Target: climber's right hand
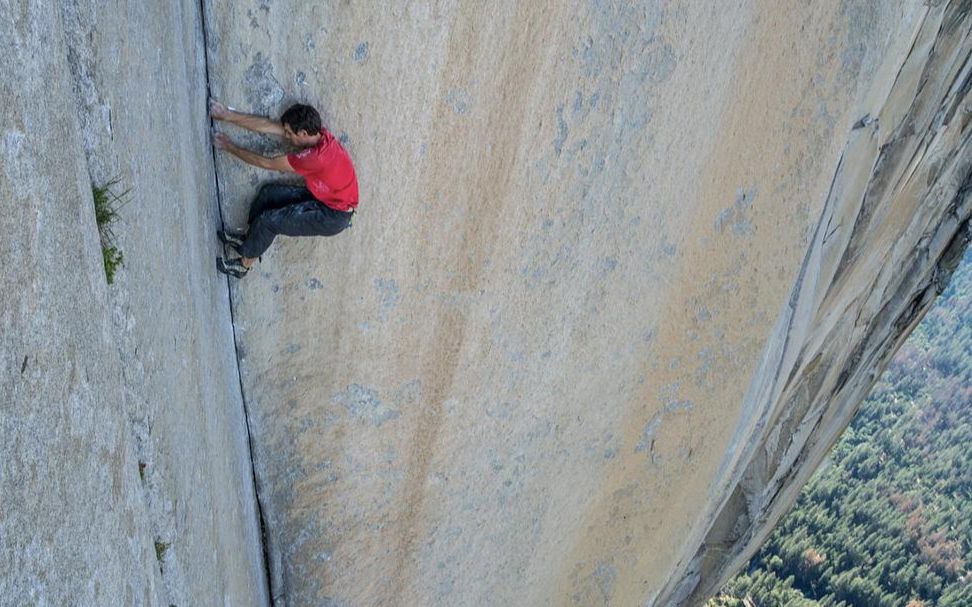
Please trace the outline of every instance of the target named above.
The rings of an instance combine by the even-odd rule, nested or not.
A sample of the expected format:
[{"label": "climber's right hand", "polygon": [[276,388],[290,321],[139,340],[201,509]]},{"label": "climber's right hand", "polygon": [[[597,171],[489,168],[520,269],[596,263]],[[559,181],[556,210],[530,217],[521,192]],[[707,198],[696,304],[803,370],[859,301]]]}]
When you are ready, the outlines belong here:
[{"label": "climber's right hand", "polygon": [[216,120],[226,120],[231,116],[231,112],[227,106],[214,99],[210,99],[210,116]]}]

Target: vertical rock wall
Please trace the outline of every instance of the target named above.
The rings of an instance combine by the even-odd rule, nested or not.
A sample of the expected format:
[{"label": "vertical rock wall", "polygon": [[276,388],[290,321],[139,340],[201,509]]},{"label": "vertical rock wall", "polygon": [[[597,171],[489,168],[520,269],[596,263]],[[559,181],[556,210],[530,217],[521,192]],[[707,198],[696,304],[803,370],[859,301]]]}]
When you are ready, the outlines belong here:
[{"label": "vertical rock wall", "polygon": [[[206,107],[201,10],[197,2],[139,2],[88,0],[53,2],[0,0],[0,151],[0,256],[4,263],[0,284],[0,605],[265,605],[267,594],[225,279],[214,273],[218,219]],[[125,259],[113,285],[106,285],[91,189],[118,177],[115,193],[131,188],[113,231]]]},{"label": "vertical rock wall", "polygon": [[738,456],[726,459],[726,501],[712,523],[694,558],[668,583],[666,595],[690,605],[702,601],[751,557],[832,447],[895,352],[946,286],[972,236],[969,221],[972,205],[972,2],[942,2],[921,11],[891,86],[873,90],[867,104],[875,109],[856,123],[845,144],[824,207],[790,299],[768,343],[762,365],[747,395],[737,429]]},{"label": "vertical rock wall", "polygon": [[[2,273],[0,417],[0,489],[0,602],[4,604],[153,604],[157,592],[150,535],[140,532],[147,521],[138,485],[137,462],[126,421],[120,364],[106,312],[108,298],[83,155],[63,150],[81,150],[65,47],[56,13],[5,2],[0,9],[0,50],[5,66],[0,84],[3,159],[0,180],[3,205],[0,250],[6,270]],[[37,136],[57,132],[57,137]]]},{"label": "vertical rock wall", "polygon": [[[821,2],[792,7],[773,2],[425,2],[379,6],[270,0],[139,3],[118,0],[0,1],[2,162],[0,397],[0,604],[263,604],[267,597],[234,338],[253,432],[258,494],[265,513],[272,599],[279,605],[694,604],[744,560],[826,452],[885,361],[944,285],[969,232],[969,1]],[[314,103],[357,161],[363,199],[353,229],[332,239],[281,239],[233,294],[234,337],[224,280],[213,272],[217,172],[225,221],[239,228],[259,184],[271,178],[220,155],[214,168],[206,132],[206,55],[214,95],[243,110],[276,115],[294,100]],[[114,231],[127,260],[114,286],[105,286],[90,188],[116,177],[133,192]],[[281,149],[263,138],[232,134],[267,153]]]},{"label": "vertical rock wall", "polygon": [[[716,529],[768,420],[754,413],[753,396],[782,368],[766,364],[778,352],[781,326],[828,212],[836,173],[871,172],[865,158],[840,164],[860,119],[878,116],[924,23],[951,5],[962,28],[968,25],[962,3],[772,2],[436,2],[371,5],[212,0],[206,3],[212,87],[217,97],[245,111],[276,116],[294,100],[315,104],[357,161],[362,199],[353,229],[332,239],[281,239],[234,294],[261,499],[266,513],[274,599],[283,605],[673,604],[717,581],[724,563],[699,548]],[[259,184],[274,178],[221,155],[217,163],[226,220],[240,229]],[[921,191],[901,198],[901,222],[879,237],[893,239],[920,207]],[[240,141],[269,153],[283,150],[264,138],[232,132]],[[860,267],[895,269],[892,258],[878,256]],[[749,537],[729,521],[729,543]],[[927,202],[941,219],[944,199]],[[759,404],[779,412],[778,400]]]}]

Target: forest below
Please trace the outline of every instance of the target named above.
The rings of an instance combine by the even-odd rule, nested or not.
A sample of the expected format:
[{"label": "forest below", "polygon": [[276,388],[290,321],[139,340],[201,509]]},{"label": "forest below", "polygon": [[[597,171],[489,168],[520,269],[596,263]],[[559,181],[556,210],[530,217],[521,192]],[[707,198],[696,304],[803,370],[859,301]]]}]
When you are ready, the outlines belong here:
[{"label": "forest below", "polygon": [[805,487],[791,511],[783,519],[745,571],[734,577],[708,607],[972,607],[972,418],[972,252],[970,248],[945,291],[893,359],[826,462]]}]

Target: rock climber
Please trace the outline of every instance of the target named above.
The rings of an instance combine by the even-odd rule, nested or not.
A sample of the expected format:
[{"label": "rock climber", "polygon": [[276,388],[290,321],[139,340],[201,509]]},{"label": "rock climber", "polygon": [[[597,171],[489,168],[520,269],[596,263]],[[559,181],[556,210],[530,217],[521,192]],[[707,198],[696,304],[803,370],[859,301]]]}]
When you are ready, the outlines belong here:
[{"label": "rock climber", "polygon": [[245,129],[282,138],[298,151],[269,158],[238,146],[224,133],[214,134],[214,146],[258,168],[302,175],[306,184],[268,183],[261,188],[249,211],[249,231],[244,234],[216,233],[223,243],[240,255],[236,258],[217,258],[217,270],[237,278],[244,278],[255,261],[265,252],[277,235],[298,236],[333,236],[347,228],[358,204],[358,187],[355,171],[350,157],[342,145],[322,124],[320,114],[310,105],[295,104],[285,111],[278,122],[265,117],[238,112],[213,99],[210,103],[210,113],[213,119],[226,122]]}]

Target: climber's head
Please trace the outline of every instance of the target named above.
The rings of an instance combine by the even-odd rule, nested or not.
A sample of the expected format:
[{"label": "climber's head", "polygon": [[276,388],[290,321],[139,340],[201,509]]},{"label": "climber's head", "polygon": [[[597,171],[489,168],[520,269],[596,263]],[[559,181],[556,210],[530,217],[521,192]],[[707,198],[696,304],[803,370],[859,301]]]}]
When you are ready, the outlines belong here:
[{"label": "climber's head", "polygon": [[312,106],[301,104],[294,104],[283,113],[280,120],[284,129],[285,137],[289,143],[297,147],[307,147],[316,145],[319,139],[322,123],[320,115]]}]

